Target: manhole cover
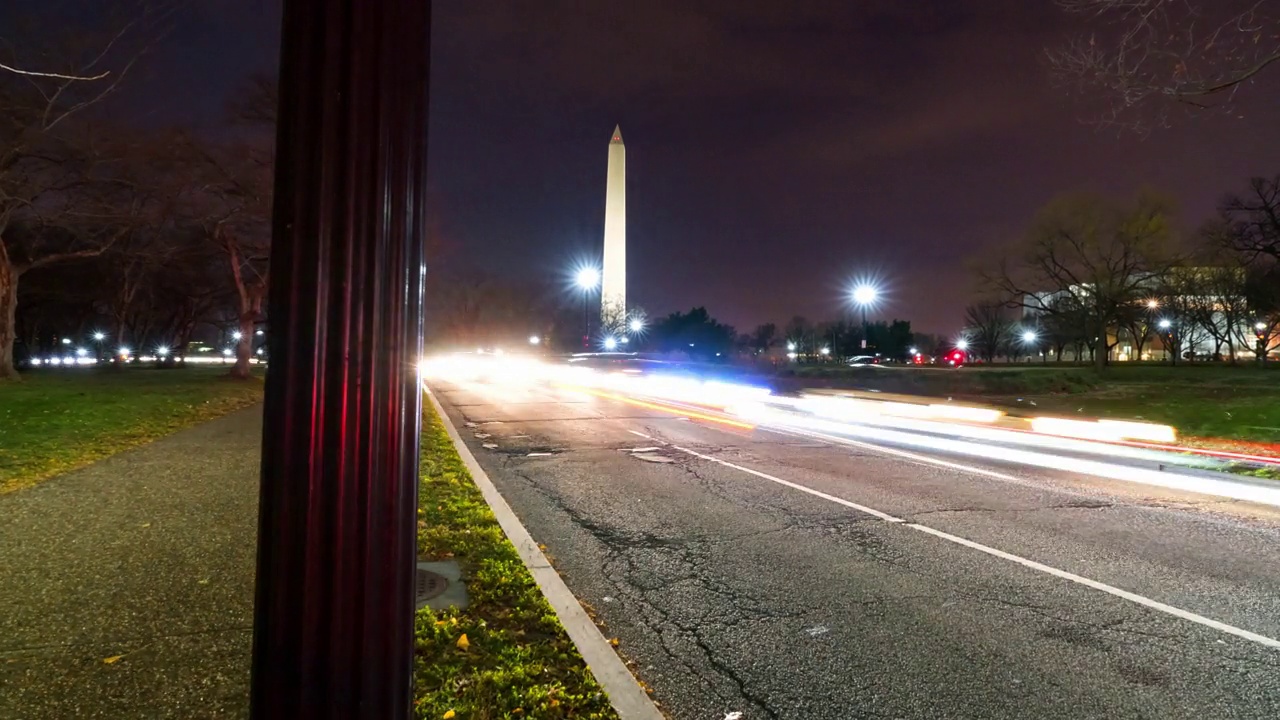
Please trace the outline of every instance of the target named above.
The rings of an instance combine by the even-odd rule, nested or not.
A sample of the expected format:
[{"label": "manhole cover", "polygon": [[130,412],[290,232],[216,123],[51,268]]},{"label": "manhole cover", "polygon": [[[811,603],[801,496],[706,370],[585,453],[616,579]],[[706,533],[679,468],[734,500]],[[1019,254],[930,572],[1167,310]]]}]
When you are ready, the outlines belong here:
[{"label": "manhole cover", "polygon": [[444,576],[426,569],[419,568],[416,570],[415,603],[422,604],[443,594],[448,587],[448,580]]}]

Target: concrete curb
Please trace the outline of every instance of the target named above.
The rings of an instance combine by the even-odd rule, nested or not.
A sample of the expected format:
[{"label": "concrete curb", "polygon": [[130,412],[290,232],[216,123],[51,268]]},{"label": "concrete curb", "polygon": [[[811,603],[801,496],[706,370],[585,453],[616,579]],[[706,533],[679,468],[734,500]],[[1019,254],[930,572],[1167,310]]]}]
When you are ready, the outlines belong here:
[{"label": "concrete curb", "polygon": [[612,705],[622,720],[665,720],[663,716],[558,574],[474,457],[437,398],[424,384],[424,390],[462,460],[497,519],[506,536],[510,540],[593,674],[606,693]]}]

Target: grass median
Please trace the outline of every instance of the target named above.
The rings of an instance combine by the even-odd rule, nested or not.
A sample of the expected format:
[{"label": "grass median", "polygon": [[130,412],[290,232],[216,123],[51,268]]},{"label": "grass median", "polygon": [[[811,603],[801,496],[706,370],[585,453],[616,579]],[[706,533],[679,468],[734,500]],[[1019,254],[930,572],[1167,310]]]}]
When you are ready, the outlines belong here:
[{"label": "grass median", "polygon": [[841,387],[911,395],[947,397],[1000,406],[1016,414],[1142,420],[1175,426],[1181,435],[1213,441],[1220,445],[1261,443],[1270,446],[1280,443],[1280,367],[1213,363],[1192,363],[1176,366],[1117,362],[1100,374],[1091,368],[1054,364],[975,365],[958,370],[901,366],[870,368],[843,368],[836,366],[819,366],[794,370],[791,389],[807,387]]},{"label": "grass median", "polygon": [[617,717],[602,689],[596,682],[472,480],[436,413],[429,406],[424,413],[418,541],[420,555],[429,560],[454,559],[459,563],[471,602],[466,610],[419,611],[416,622],[415,717],[484,720],[500,718],[555,718],[612,719]]},{"label": "grass median", "polygon": [[0,383],[0,494],[14,491],[187,427],[253,404],[262,399],[262,380],[237,381],[226,377],[226,368],[192,368],[160,369],[128,366],[122,369],[95,368],[27,373],[21,381]]}]

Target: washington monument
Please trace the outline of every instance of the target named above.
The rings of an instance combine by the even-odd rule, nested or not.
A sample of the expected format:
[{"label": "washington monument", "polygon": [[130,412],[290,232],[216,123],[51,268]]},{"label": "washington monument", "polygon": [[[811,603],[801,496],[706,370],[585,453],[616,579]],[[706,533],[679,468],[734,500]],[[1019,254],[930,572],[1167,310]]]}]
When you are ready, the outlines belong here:
[{"label": "washington monument", "polygon": [[604,325],[622,322],[626,315],[626,222],[625,199],[625,148],[619,127],[615,127],[609,145],[603,247],[603,264],[601,294],[601,318]]}]

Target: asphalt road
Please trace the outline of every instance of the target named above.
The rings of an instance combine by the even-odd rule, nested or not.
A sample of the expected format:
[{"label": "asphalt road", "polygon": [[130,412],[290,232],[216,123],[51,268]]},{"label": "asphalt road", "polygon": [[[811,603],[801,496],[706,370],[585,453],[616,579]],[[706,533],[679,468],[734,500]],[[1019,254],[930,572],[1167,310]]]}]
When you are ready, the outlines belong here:
[{"label": "asphalt road", "polygon": [[549,388],[437,383],[433,389],[484,468],[581,601],[592,607],[671,718],[878,718],[1280,718],[1280,528],[1280,521],[1265,508],[1067,473],[939,457],[945,463],[698,419],[629,402]]}]

